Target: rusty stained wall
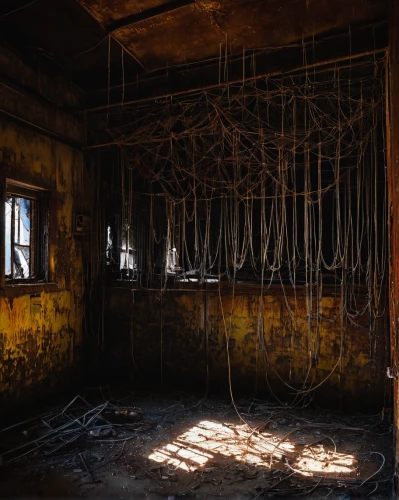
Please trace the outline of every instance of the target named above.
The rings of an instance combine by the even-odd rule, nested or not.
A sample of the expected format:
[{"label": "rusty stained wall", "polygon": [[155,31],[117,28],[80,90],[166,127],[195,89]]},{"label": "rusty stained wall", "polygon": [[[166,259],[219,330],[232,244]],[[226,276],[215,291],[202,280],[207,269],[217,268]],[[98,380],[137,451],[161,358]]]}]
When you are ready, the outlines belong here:
[{"label": "rusty stained wall", "polygon": [[[219,294],[198,292],[180,293],[139,292],[109,288],[107,292],[106,309],[107,349],[110,361],[123,377],[150,380],[156,383],[160,382],[161,350],[164,382],[205,389],[208,370],[210,387],[227,392],[227,359],[225,330]],[[309,354],[314,336],[309,336],[305,296],[287,297],[289,306],[294,313],[295,324],[291,317],[284,296],[275,294],[263,297],[263,340],[258,339],[259,295],[241,292],[234,299],[232,308],[232,293],[224,293],[221,297],[227,327],[230,331],[230,313],[233,309],[229,347],[233,387],[237,395],[251,397],[257,387],[258,393],[266,394],[268,390],[266,376],[273,390],[286,400],[293,391],[283,385],[268,362],[259,342],[264,341],[268,355],[279,375],[292,386],[299,388],[305,379],[309,368]],[[388,355],[387,318],[382,318],[372,338],[368,329],[347,324],[341,330],[340,299],[332,296],[322,298],[322,315],[324,319],[320,328],[320,351],[317,369],[310,371],[307,381],[317,384],[327,377],[339,359],[342,333],[343,337],[343,356],[335,371],[316,393],[316,401],[328,407],[380,411],[387,397],[384,375]],[[360,320],[367,323],[367,317]]]},{"label": "rusty stained wall", "polygon": [[46,137],[34,131],[2,118],[0,122],[0,158],[1,176],[50,190],[49,274],[52,285],[37,285],[28,287],[24,285],[6,286],[6,290],[0,290],[0,403],[1,411],[43,395],[62,381],[67,383],[75,373],[79,359],[79,349],[82,339],[82,242],[71,235],[73,209],[84,209],[84,199],[88,200],[88,184],[84,182],[84,166],[82,153],[62,143]]}]

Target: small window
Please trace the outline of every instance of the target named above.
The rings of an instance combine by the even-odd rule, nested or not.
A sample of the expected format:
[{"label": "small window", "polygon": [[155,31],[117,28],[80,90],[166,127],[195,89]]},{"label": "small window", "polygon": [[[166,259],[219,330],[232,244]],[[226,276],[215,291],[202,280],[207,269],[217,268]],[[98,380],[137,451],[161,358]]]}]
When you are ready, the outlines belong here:
[{"label": "small window", "polygon": [[124,270],[129,273],[134,272],[137,270],[135,254],[133,231],[131,227],[127,223],[122,227],[121,234],[120,261],[120,270],[123,271]]},{"label": "small window", "polygon": [[5,277],[7,281],[14,280],[44,280],[47,276],[47,219],[43,192],[22,187],[8,182],[5,200]]},{"label": "small window", "polygon": [[133,279],[137,274],[137,268],[136,251],[134,247],[134,237],[132,229],[126,223],[121,228],[118,223],[113,226],[109,224],[107,226],[106,259],[106,264],[118,279]]}]

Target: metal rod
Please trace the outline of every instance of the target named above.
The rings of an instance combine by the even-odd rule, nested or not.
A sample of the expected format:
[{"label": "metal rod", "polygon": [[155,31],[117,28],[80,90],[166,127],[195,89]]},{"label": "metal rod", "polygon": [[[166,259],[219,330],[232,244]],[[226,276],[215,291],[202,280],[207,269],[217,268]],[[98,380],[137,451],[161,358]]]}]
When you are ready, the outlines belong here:
[{"label": "metal rod", "polygon": [[[108,89],[112,91],[125,88],[129,86],[142,86],[147,84],[152,81],[153,82],[162,77],[162,75],[152,76],[151,75],[147,78],[143,78],[141,81],[134,80],[136,81],[126,82],[123,84],[116,84],[109,87],[102,88],[98,89],[91,89],[91,92],[97,94],[103,92],[108,92]],[[340,66],[336,69],[342,70],[343,69],[354,68],[362,66],[366,63],[360,62],[356,64],[349,64]],[[331,71],[330,68],[324,68],[315,72],[318,74],[325,72]],[[245,59],[250,59],[252,56],[245,55]],[[369,63],[371,64],[374,62],[370,60]],[[189,70],[185,70],[186,74]],[[295,76],[300,76],[299,74]]]},{"label": "metal rod", "polygon": [[[212,84],[191,89],[174,92],[138,99],[123,102],[124,107],[129,105],[161,99],[203,91],[221,87],[226,87],[230,85],[239,84],[246,82],[274,76],[280,76],[286,74],[290,74],[299,71],[337,63],[344,61],[352,60],[384,52],[386,52],[386,47],[378,49],[332,59],[298,67],[285,72],[277,71],[244,78],[240,78],[223,83]],[[122,102],[119,102],[108,105],[104,105],[90,108],[80,112],[92,112],[110,109],[116,107],[122,106]],[[100,146],[90,146],[85,148],[86,149]]]},{"label": "metal rod", "polygon": [[[184,292],[200,293],[204,292],[209,293],[218,293],[219,287],[211,288],[162,288],[147,288],[143,287],[139,288],[135,288],[126,286],[107,286],[107,288],[112,289],[124,290],[132,292]],[[247,295],[252,293],[254,289],[259,290],[261,285],[254,283],[238,283],[236,286],[236,293]],[[289,295],[294,293],[294,291],[287,288],[285,292],[281,289],[281,285],[273,285],[280,288],[270,288],[269,294],[274,294]],[[325,296],[339,296],[339,293],[329,289],[325,290]],[[295,290],[305,291],[305,286],[297,286]],[[224,291],[228,291],[231,287],[221,286],[220,290]],[[347,285],[348,288],[351,285]],[[264,295],[267,295],[266,291]]]}]

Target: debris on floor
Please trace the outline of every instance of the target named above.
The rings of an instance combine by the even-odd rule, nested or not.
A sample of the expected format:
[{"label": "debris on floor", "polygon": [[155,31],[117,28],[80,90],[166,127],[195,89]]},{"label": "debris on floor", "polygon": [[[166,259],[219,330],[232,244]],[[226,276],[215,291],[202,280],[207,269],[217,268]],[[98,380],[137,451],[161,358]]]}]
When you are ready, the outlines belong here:
[{"label": "debris on floor", "polygon": [[6,432],[11,432],[11,438],[16,436],[20,431],[20,438],[15,446],[1,451],[1,460],[4,465],[10,464],[30,455],[37,456],[43,455],[49,456],[61,449],[68,447],[77,440],[96,441],[102,441],[106,438],[111,438],[113,442],[125,442],[136,437],[138,431],[148,430],[152,424],[138,424],[142,417],[142,410],[137,408],[117,408],[108,401],[96,406],[91,406],[82,396],[76,396],[70,403],[60,410],[55,410],[51,412],[11,426],[2,430],[3,437]]},{"label": "debris on floor", "polygon": [[64,407],[55,409],[1,430],[0,451],[2,462],[0,476],[3,486],[0,497],[33,494],[56,496],[107,496],[111,493],[120,495],[149,495],[153,498],[210,498],[214,496],[232,498],[292,497],[306,494],[308,498],[389,498],[392,490],[393,472],[392,429],[389,415],[344,415],[326,411],[287,407],[260,400],[231,402],[211,399],[199,399],[183,393],[148,395],[134,393],[121,399],[106,397],[102,391],[93,391],[84,397],[78,396]]}]

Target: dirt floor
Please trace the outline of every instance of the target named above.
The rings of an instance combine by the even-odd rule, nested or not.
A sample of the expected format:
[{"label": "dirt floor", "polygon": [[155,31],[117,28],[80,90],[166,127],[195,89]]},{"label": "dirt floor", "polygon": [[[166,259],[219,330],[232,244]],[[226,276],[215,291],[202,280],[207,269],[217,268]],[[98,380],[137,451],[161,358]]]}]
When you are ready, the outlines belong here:
[{"label": "dirt floor", "polygon": [[362,498],[379,499],[392,498],[393,459],[391,415],[343,415],[318,409],[302,409],[280,406],[262,400],[238,401],[236,405],[239,415],[231,402],[212,399],[199,399],[184,393],[150,394],[134,392],[128,395],[120,390],[101,389],[93,390],[63,406],[45,409],[42,415],[2,431],[0,435],[0,497],[41,497],[154,498],[187,498],[210,499],[218,497],[244,499],[271,497],[283,498],[338,499]]}]

